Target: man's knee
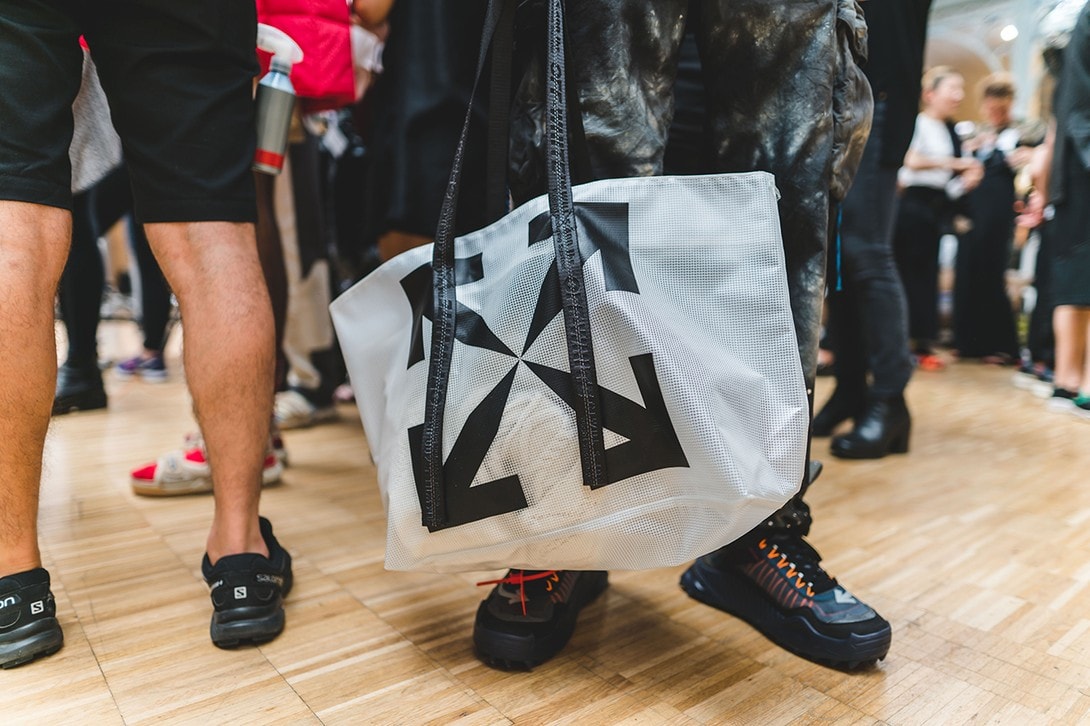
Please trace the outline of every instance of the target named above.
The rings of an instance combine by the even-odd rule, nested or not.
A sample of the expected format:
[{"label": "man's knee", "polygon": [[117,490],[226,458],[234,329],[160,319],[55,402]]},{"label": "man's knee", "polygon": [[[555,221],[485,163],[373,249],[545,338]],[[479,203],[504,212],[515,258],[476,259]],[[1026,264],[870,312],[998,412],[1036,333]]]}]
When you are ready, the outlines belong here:
[{"label": "man's knee", "polygon": [[233,276],[255,270],[261,274],[254,228],[251,223],[216,222],[179,222],[146,224],[146,230],[150,245],[171,285],[185,287],[187,283],[207,279]]},{"label": "man's knee", "polygon": [[22,284],[29,285],[51,297],[57,285],[67,259],[71,236],[71,215],[67,210],[55,207],[15,201],[0,201],[0,273],[5,279],[4,285]]}]

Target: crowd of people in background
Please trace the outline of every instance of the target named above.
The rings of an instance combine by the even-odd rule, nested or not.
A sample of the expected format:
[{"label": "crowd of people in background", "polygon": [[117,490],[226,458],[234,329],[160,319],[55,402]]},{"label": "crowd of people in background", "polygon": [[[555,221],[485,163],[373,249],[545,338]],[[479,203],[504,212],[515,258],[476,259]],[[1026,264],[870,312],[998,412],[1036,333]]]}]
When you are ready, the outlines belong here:
[{"label": "crowd of people in background", "polygon": [[[1090,418],[1090,376],[1085,310],[1090,283],[1085,257],[1085,219],[1071,220],[1081,207],[1071,206],[1069,189],[1083,190],[1077,167],[1078,149],[1068,148],[1066,164],[1055,161],[1057,128],[1079,113],[1080,101],[1072,100],[1081,72],[1077,53],[1061,53],[1069,35],[1051,38],[1045,57],[1057,88],[1052,122],[1016,119],[1012,114],[1017,91],[1008,73],[992,73],[969,90],[957,68],[934,65],[923,74],[920,107],[908,152],[898,162],[898,199],[892,239],[897,275],[907,306],[907,341],[899,335],[896,312],[883,312],[884,328],[873,329],[858,323],[844,330],[841,292],[831,290],[823,371],[836,375],[837,387],[815,421],[815,435],[828,435],[846,418],[866,416],[860,404],[863,378],[845,340],[867,335],[874,343],[870,376],[880,385],[896,357],[876,358],[884,339],[898,338],[887,350],[908,350],[916,370],[938,372],[961,360],[1017,368],[1012,383],[1047,400],[1048,409]],[[887,306],[900,295],[896,289],[871,305]],[[851,458],[835,440],[832,453]],[[975,110],[965,106],[970,95],[979,101]],[[872,452],[879,456],[896,447],[880,446]],[[851,259],[850,246],[844,244],[845,260]],[[887,421],[883,429],[898,428]]]}]

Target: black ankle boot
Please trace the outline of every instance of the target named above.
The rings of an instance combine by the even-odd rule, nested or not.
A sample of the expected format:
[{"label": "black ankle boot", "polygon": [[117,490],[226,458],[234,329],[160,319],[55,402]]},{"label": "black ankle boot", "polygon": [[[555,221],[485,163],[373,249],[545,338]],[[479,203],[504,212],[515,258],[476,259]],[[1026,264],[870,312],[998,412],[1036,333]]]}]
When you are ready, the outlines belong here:
[{"label": "black ankle boot", "polygon": [[858,417],[863,410],[865,397],[862,391],[848,391],[838,386],[832,395],[813,419],[812,426],[812,435],[816,437],[830,437],[839,424],[848,419]]},{"label": "black ankle boot", "polygon": [[911,424],[911,419],[902,395],[890,398],[876,398],[871,400],[862,414],[856,418],[855,426],[851,432],[834,438],[831,445],[831,453],[839,458],[862,459],[872,459],[881,458],[890,453],[907,453]]},{"label": "black ankle boot", "polygon": [[55,397],[52,410],[52,415],[59,415],[78,410],[84,411],[104,408],[108,405],[100,370],[96,366],[91,368],[76,367],[66,364],[59,367]]}]

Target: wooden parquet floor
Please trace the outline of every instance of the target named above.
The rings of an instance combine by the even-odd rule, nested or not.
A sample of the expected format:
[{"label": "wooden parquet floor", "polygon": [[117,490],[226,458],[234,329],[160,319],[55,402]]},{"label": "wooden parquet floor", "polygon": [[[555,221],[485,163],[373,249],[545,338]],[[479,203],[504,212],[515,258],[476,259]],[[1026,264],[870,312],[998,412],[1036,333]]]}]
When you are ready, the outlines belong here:
[{"label": "wooden parquet floor", "polygon": [[781,650],[738,620],[688,599],[676,585],[682,568],[613,574],[608,593],[585,611],[572,643],[560,657],[530,673],[502,673],[474,659],[469,638],[482,576],[391,573],[383,570],[384,516],[356,409],[343,406],[341,422],[286,434],[292,462],[282,484],[266,489],[262,506],[295,558],[297,583],[287,606],[288,628],[280,638],[260,648],[220,651],[207,638],[210,608],[198,568],[212,505],[208,496],[145,500],[129,492],[128,471],[179,444],[192,425],[188,400],[178,376],[164,385],[109,381],[110,410],[59,417],[50,429],[41,507],[42,541],[67,641],[58,655],[0,674],[0,723],[461,724],[1071,724],[1090,720],[1090,422],[1046,411],[1042,401],[1010,385],[1011,371],[960,363],[943,373],[918,373],[908,392],[915,423],[911,454],[870,462],[843,462],[826,455],[827,441],[814,446],[827,468],[809,496],[816,517],[810,540],[824,555],[827,569],[894,624],[891,655],[875,669],[850,675],[809,663]]}]

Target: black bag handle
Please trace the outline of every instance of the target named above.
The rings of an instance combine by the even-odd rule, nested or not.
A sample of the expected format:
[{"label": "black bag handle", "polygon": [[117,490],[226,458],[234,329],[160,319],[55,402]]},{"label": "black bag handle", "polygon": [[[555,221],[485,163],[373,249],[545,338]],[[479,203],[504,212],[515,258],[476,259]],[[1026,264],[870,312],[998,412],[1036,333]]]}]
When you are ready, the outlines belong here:
[{"label": "black bag handle", "polygon": [[546,161],[549,204],[560,283],[570,370],[578,406],[575,411],[584,484],[594,489],[605,486],[605,449],[590,323],[572,196],[569,160],[565,52],[564,9],[563,0],[549,0],[546,90]]},{"label": "black bag handle", "polygon": [[485,220],[490,224],[505,215],[509,208],[508,202],[507,175],[510,127],[511,85],[515,21],[515,1],[503,0],[492,41],[491,80],[489,94],[485,188]]},{"label": "black bag handle", "polygon": [[[575,411],[584,484],[594,489],[605,485],[605,448],[588,310],[572,200],[568,143],[563,0],[549,0],[546,76],[546,171],[550,212],[563,307],[570,369],[577,406]],[[447,520],[443,483],[442,432],[457,320],[454,250],[454,224],[462,168],[473,103],[482,74],[486,56],[506,0],[489,0],[476,74],[443,203],[433,250],[433,322],[421,452],[423,480],[422,523],[430,529],[442,528]]]},{"label": "black bag handle", "polygon": [[[491,43],[491,76],[488,111],[485,210],[485,219],[490,223],[499,219],[509,210],[509,198],[507,184],[510,133],[511,73],[514,63],[515,11],[516,1],[503,1],[498,21]],[[574,85],[568,84],[566,98],[570,131],[570,168],[573,185],[592,181],[594,177],[582,119],[581,101]],[[568,67],[572,67],[571,36],[565,26],[565,57]]]}]

